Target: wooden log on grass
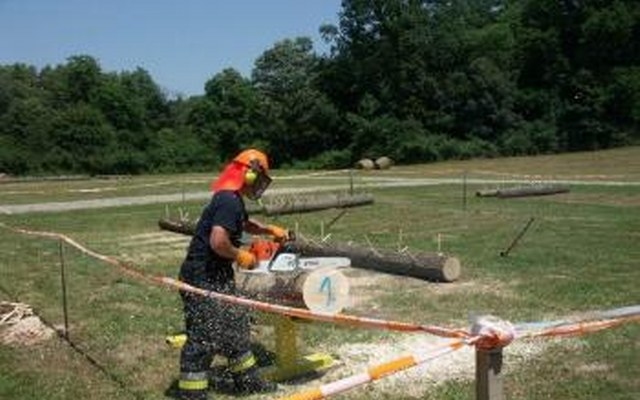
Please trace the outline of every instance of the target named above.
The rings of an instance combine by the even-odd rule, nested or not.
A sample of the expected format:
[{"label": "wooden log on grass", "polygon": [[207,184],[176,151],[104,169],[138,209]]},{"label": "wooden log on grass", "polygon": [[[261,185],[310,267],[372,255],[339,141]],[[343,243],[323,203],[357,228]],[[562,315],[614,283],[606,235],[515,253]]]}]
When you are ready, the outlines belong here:
[{"label": "wooden log on grass", "polygon": [[[343,194],[332,194],[330,193],[317,196],[300,196],[287,198],[281,201],[263,205],[247,206],[247,212],[250,214],[265,214],[270,216],[310,212],[325,210],[335,208],[343,209],[369,205],[374,203],[374,199],[372,194],[365,193],[349,195]],[[165,230],[177,229],[180,230],[185,227],[170,226],[173,222],[169,220],[160,221],[161,228],[165,229],[162,225],[165,222],[169,224]],[[189,221],[184,221],[187,225],[192,223]]]},{"label": "wooden log on grass", "polygon": [[498,189],[486,189],[484,190],[480,190],[476,192],[476,196],[479,197],[497,197],[498,191]]},{"label": "wooden log on grass", "polygon": [[546,185],[544,186],[518,187],[501,189],[489,190],[481,190],[475,193],[477,197],[486,197],[509,198],[523,197],[538,196],[558,194],[563,193],[567,193],[570,191],[569,187],[562,185]]},{"label": "wooden log on grass", "polygon": [[196,226],[195,222],[188,220],[180,220],[160,219],[158,222],[160,229],[189,236],[193,236],[195,234]]},{"label": "wooden log on grass", "polygon": [[[374,199],[372,194],[363,193],[363,194],[346,195],[330,194],[314,197],[294,197],[279,204],[266,204],[262,209],[256,209],[256,211],[261,211],[268,216],[319,211],[334,208],[348,208],[374,204]],[[253,210],[247,210],[250,212]]]}]

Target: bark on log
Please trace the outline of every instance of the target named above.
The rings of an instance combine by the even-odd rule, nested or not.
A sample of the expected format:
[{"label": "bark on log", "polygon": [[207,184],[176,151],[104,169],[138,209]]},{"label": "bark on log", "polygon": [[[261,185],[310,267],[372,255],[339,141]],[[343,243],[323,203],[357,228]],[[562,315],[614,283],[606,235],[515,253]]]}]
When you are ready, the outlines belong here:
[{"label": "bark on log", "polygon": [[414,252],[410,254],[394,252],[386,250],[374,250],[367,248],[350,245],[333,244],[329,245],[320,245],[298,237],[293,245],[301,255],[309,257],[350,257],[352,267],[377,271],[397,275],[408,276],[432,281],[453,282],[459,278],[461,267],[458,259],[444,254],[420,252]]},{"label": "bark on log", "polygon": [[350,195],[344,194],[326,194],[318,196],[304,196],[292,197],[282,201],[269,204],[264,204],[263,206],[255,205],[247,205],[246,209],[249,214],[264,214],[270,216],[311,212],[337,208],[342,209],[369,205],[374,203],[374,199],[372,194],[363,193]]},{"label": "bark on log", "polygon": [[306,271],[295,273],[280,274],[270,273],[262,273],[258,274],[238,270],[235,275],[235,279],[238,290],[245,296],[252,299],[278,304],[296,307],[306,307],[303,297],[303,286],[310,273]]},{"label": "bark on log", "polygon": [[[372,194],[366,194],[343,195],[330,194],[317,197],[300,197],[294,198],[281,204],[267,204],[259,210],[270,216],[275,215],[282,215],[286,214],[310,212],[335,208],[347,208],[373,204],[374,200]],[[247,211],[251,213],[252,209]]]},{"label": "bark on log", "polygon": [[189,236],[193,236],[195,233],[195,229],[196,227],[194,222],[187,220],[178,220],[160,219],[158,222],[160,229]]},{"label": "bark on log", "polygon": [[484,190],[480,190],[476,192],[476,196],[479,197],[497,197],[498,191],[498,189],[488,189]]},{"label": "bark on log", "polygon": [[571,190],[566,186],[557,186],[541,186],[521,187],[501,189],[491,190],[483,190],[476,192],[476,196],[481,197],[487,197],[510,198],[523,197],[536,196],[549,195],[569,192]]},{"label": "bark on log", "polygon": [[338,268],[329,270],[297,271],[289,273],[253,273],[249,271],[236,271],[235,280],[240,293],[249,298],[261,301],[300,308],[307,308],[315,312],[336,313],[341,311],[350,304],[348,280]]}]

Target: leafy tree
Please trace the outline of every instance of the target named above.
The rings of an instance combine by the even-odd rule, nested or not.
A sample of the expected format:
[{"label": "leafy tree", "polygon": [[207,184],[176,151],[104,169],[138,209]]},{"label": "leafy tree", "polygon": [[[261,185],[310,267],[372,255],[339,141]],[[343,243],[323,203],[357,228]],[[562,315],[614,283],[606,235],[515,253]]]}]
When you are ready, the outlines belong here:
[{"label": "leafy tree", "polygon": [[257,96],[249,80],[244,78],[235,69],[226,69],[205,83],[205,98],[208,103],[206,113],[203,117],[209,127],[209,135],[202,138],[219,151],[219,160],[226,160],[242,148],[251,144],[255,137],[254,122],[253,118],[256,112],[257,102]]},{"label": "leafy tree", "polygon": [[102,71],[97,61],[92,57],[87,55],[69,56],[67,63],[62,69],[67,97],[68,102],[89,102],[92,97],[98,89],[100,83]]},{"label": "leafy tree", "polygon": [[95,173],[107,173],[108,169],[104,162],[105,152],[111,149],[114,145],[114,132],[101,113],[94,107],[84,104],[80,104],[59,114],[52,124],[50,144],[53,148],[52,157],[46,160],[52,170]]},{"label": "leafy tree", "polygon": [[128,130],[134,132],[140,132],[144,130],[146,126],[145,121],[146,115],[146,111],[144,103],[138,94],[129,89],[118,75],[114,74],[104,75],[101,81],[99,90],[94,97],[93,103],[99,108],[113,127],[120,130]]},{"label": "leafy tree", "polygon": [[317,88],[318,66],[318,58],[313,51],[311,39],[304,37],[299,37],[294,40],[285,40],[277,43],[258,58],[252,74],[252,81],[260,96],[260,121],[265,134],[262,138],[267,141],[274,159],[282,163],[291,163],[297,160],[305,160],[346,143],[341,136],[338,112],[327,96]]}]

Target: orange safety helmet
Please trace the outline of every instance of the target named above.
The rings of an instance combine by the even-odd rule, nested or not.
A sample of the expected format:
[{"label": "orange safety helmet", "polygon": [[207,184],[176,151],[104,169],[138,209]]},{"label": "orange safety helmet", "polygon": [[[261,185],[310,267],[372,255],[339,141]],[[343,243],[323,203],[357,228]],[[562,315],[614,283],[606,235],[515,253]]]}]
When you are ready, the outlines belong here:
[{"label": "orange safety helmet", "polygon": [[261,197],[264,192],[271,183],[271,179],[268,174],[269,170],[269,163],[266,154],[256,149],[247,149],[238,154],[224,169],[218,178],[212,183],[211,188],[214,191],[229,190],[238,191],[245,187],[250,189],[245,193],[250,199],[255,200]]}]

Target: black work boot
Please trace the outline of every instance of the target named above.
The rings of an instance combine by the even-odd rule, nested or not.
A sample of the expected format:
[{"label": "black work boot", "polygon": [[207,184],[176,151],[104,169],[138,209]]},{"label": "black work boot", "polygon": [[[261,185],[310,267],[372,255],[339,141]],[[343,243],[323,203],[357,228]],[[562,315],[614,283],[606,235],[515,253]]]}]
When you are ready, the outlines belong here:
[{"label": "black work boot", "polygon": [[269,392],[276,391],[278,387],[276,383],[264,380],[260,375],[257,367],[252,367],[242,372],[233,374],[233,379],[236,391],[243,394],[258,393]]},{"label": "black work boot", "polygon": [[207,391],[203,390],[191,390],[179,389],[177,398],[180,400],[208,400],[208,398]]},{"label": "black work boot", "polygon": [[208,392],[208,374],[205,372],[182,372],[180,379],[178,382],[178,398],[181,400],[208,400],[207,390]]}]

